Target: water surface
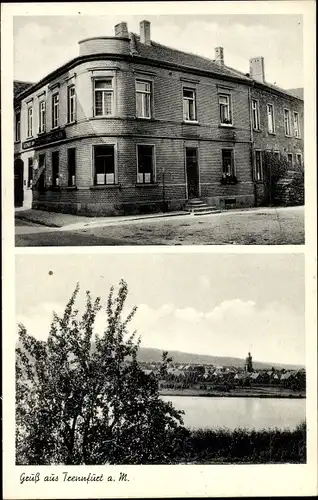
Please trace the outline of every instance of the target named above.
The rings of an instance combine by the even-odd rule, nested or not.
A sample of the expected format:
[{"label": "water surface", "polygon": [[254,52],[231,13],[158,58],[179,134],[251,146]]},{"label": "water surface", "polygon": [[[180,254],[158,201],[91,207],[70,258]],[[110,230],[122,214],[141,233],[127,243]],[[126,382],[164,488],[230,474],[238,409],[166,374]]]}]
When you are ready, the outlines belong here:
[{"label": "water surface", "polygon": [[249,430],[253,428],[257,430],[262,429],[285,428],[294,429],[303,419],[305,421],[306,399],[272,398],[215,397],[171,396],[161,396],[164,401],[171,401],[176,409],[185,411],[184,422],[186,427],[197,428],[211,428],[224,427],[231,430],[238,427],[246,428]]}]

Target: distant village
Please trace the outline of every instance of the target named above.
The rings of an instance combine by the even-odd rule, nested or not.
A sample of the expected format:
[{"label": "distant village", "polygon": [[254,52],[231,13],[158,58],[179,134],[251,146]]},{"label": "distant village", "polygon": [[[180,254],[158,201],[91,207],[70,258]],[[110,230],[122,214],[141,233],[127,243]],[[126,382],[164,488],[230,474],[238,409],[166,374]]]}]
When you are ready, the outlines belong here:
[{"label": "distant village", "polygon": [[[236,388],[262,387],[266,388],[288,389],[294,391],[305,391],[306,387],[306,372],[304,368],[293,370],[280,369],[273,367],[269,369],[254,370],[251,354],[249,353],[243,367],[199,364],[185,364],[170,362],[166,373],[161,377],[159,389],[195,389],[229,391]],[[153,362],[149,363],[143,362],[141,364],[146,374],[158,374],[160,367],[160,363]]]}]

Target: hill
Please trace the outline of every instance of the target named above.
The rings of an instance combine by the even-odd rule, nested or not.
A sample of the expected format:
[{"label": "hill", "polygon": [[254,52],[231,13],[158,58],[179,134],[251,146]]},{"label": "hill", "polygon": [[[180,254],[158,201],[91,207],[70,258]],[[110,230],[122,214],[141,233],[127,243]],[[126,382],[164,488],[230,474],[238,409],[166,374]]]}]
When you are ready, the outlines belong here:
[{"label": "hill", "polygon": [[[199,354],[189,353],[178,351],[169,351],[169,356],[172,357],[173,361],[177,363],[190,364],[205,364],[240,367],[243,367],[245,362],[244,358],[223,357]],[[138,358],[140,362],[160,362],[163,350],[151,348],[140,347]],[[273,367],[283,369],[299,369],[303,367],[301,365],[285,364],[259,362],[253,360],[253,365],[255,369],[270,369]]]}]

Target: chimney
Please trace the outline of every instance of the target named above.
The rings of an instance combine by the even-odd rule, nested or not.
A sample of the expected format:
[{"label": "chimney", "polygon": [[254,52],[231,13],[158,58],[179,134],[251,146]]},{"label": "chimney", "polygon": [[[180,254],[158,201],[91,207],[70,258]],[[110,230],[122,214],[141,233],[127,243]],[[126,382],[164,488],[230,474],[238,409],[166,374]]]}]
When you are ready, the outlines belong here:
[{"label": "chimney", "polygon": [[126,22],[122,22],[116,25],[115,26],[115,37],[119,37],[128,38],[128,29],[127,24]]},{"label": "chimney", "polygon": [[224,66],[224,51],[223,47],[216,47],[215,50],[215,61],[213,61],[221,66]]},{"label": "chimney", "polygon": [[250,59],[250,69],[249,73],[251,78],[260,82],[264,83],[265,81],[264,61],[264,57],[255,57]]},{"label": "chimney", "polygon": [[146,20],[144,20],[140,22],[140,42],[145,44],[147,45],[151,45],[150,28],[150,22]]}]

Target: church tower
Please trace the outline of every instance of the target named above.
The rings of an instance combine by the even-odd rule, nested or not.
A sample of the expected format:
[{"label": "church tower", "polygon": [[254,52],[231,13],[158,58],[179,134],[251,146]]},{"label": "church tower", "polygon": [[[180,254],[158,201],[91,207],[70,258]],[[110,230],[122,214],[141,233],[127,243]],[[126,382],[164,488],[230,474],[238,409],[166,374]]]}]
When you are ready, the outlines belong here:
[{"label": "church tower", "polygon": [[247,357],[245,361],[245,371],[249,373],[252,372],[253,372],[253,363],[251,353],[249,352]]}]

